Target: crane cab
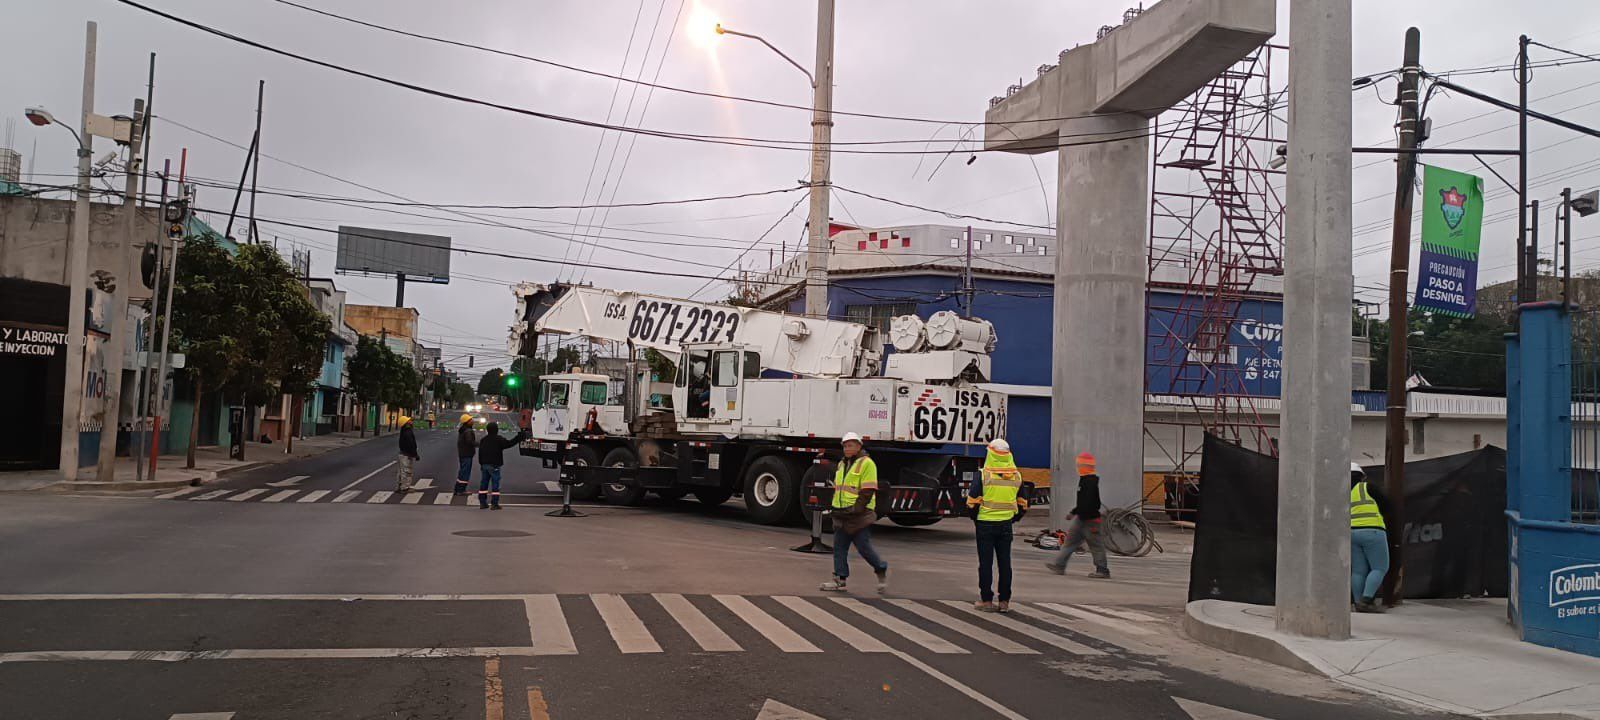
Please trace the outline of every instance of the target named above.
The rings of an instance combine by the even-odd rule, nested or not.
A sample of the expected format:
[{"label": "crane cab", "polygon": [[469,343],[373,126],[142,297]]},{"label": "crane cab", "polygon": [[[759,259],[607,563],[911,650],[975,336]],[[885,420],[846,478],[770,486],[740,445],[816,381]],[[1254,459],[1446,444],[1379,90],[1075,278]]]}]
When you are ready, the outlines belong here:
[{"label": "crane cab", "polygon": [[720,343],[685,344],[672,393],[678,423],[687,427],[706,426],[707,430],[738,424],[744,413],[747,380],[759,379],[763,361],[759,353],[744,345]]},{"label": "crane cab", "polygon": [[614,381],[606,375],[586,373],[563,373],[541,376],[539,385],[536,406],[529,416],[532,437],[536,440],[566,440],[573,433],[586,434],[622,434],[626,432],[622,394]]}]

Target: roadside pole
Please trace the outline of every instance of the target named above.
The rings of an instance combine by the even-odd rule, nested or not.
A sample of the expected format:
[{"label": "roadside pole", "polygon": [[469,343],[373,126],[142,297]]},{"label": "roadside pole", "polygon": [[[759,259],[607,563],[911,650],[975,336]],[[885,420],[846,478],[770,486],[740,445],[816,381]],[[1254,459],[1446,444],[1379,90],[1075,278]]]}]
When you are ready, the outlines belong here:
[{"label": "roadside pole", "polygon": [[[1407,409],[1408,310],[1409,262],[1413,199],[1419,141],[1420,67],[1420,31],[1413,26],[1406,31],[1401,81],[1396,92],[1400,113],[1396,163],[1397,176],[1393,215],[1389,291],[1389,347],[1387,357],[1387,386],[1385,462],[1385,489],[1389,499],[1391,536],[1400,536],[1403,547],[1404,507],[1405,420]],[[1385,601],[1388,606],[1400,605],[1404,572],[1402,551],[1393,552]]]},{"label": "roadside pole", "polygon": [[86,26],[86,38],[78,155],[78,186],[66,272],[69,282],[69,307],[67,323],[67,355],[63,389],[59,459],[59,470],[66,481],[76,480],[78,471],[80,422],[84,391],[86,302],[89,247],[90,183],[90,168],[93,140],[89,130],[89,119],[93,113],[97,38],[97,24],[91,20]]},{"label": "roadside pole", "polygon": [[102,425],[96,462],[96,481],[111,482],[115,475],[116,451],[121,415],[124,360],[128,332],[127,322],[132,285],[139,276],[139,254],[135,241],[138,211],[137,194],[140,173],[141,126],[146,122],[143,99],[134,99],[133,125],[129,145],[129,156],[122,213],[122,236],[116,258],[113,296],[109,321],[111,336],[106,344],[105,356],[106,382],[101,415]]},{"label": "roadside pole", "polygon": [[834,0],[818,0],[817,40],[813,89],[814,104],[807,255],[805,276],[804,309],[807,316],[821,318],[828,317],[828,255],[831,249],[829,231],[829,204],[831,161],[832,96],[834,41]]},{"label": "roadside pole", "polygon": [[[173,290],[182,238],[175,236],[172,240],[162,326],[162,341],[159,350],[154,396],[153,426],[159,431],[161,421],[172,317]],[[187,209],[188,196],[184,185],[187,153],[186,148],[182,150],[177,188],[177,195]],[[159,452],[159,441],[150,443],[149,456],[150,477],[154,480]],[[188,449],[189,467],[193,467],[193,442]],[[197,394],[193,401],[198,406],[200,399]],[[191,427],[191,439],[195,432]]]},{"label": "roadside pole", "polygon": [[170,170],[170,160],[164,163],[160,187],[160,202],[157,211],[160,215],[155,243],[154,269],[152,275],[152,286],[144,343],[145,357],[139,360],[136,410],[135,416],[141,424],[138,444],[129,450],[134,462],[136,481],[143,481],[146,475],[143,459],[148,447],[158,445],[160,428],[154,424],[158,412],[151,409],[151,396],[158,398],[164,385],[159,377],[152,378],[151,364],[156,360],[156,330],[159,305],[163,283],[162,273],[165,256],[166,213],[168,185],[167,181]]}]

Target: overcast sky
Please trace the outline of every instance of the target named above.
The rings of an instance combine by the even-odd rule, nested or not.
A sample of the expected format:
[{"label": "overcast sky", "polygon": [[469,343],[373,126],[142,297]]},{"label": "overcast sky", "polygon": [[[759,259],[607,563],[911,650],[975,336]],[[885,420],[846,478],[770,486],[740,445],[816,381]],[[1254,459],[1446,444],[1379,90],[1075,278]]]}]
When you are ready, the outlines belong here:
[{"label": "overcast sky", "polygon": [[[154,165],[187,147],[191,177],[236,182],[245,152],[172,123],[247,146],[253,125],[257,79],[266,81],[260,186],[365,199],[391,193],[427,203],[578,204],[587,201],[635,202],[792,188],[808,171],[807,152],[707,144],[618,134],[435,98],[314,67],[190,29],[111,0],[14,5],[0,31],[10,70],[0,88],[0,108],[17,120],[12,141],[42,182],[68,182],[74,167],[69,135],[20,121],[24,105],[42,105],[71,118],[80,104],[84,21],[99,21],[98,113],[128,112],[145,90],[148,53],[158,53],[155,100]],[[443,344],[448,364],[464,369],[468,352],[477,355],[477,371],[505,362],[503,337],[513,309],[507,282],[580,278],[600,286],[688,295],[704,281],[651,273],[715,276],[770,226],[775,228],[743,264],[765,270],[769,250],[800,241],[806,210],[800,191],[740,200],[608,212],[473,210],[474,219],[431,208],[389,208],[427,217],[261,195],[258,217],[323,228],[354,224],[452,236],[457,246],[592,264],[592,269],[455,253],[450,285],[409,285],[406,302],[422,311],[424,342]],[[636,0],[426,2],[421,0],[297,0],[361,20],[668,85],[809,106],[809,88],[801,74],[755,42],[694,32],[719,19],[731,28],[761,34],[809,69],[813,62],[815,7],[810,1]],[[424,86],[557,115],[682,132],[802,140],[810,136],[807,112],[657,91],[511,58],[390,35],[269,0],[141,0],[155,8],[272,46]],[[989,0],[844,0],[838,3],[835,109],[978,122],[992,97],[1074,44],[1092,42],[1099,26],[1119,23],[1127,0]],[[1581,53],[1600,54],[1600,3],[1584,0],[1519,3],[1467,0],[1449,3],[1355,1],[1354,75],[1398,67],[1405,27],[1422,29],[1424,66],[1433,72],[1510,63],[1519,33]],[[934,172],[939,156],[834,155],[834,183],[934,208],[1026,223],[1054,222],[1054,162],[1037,160],[1047,199],[1028,157],[987,153],[969,166],[960,154]],[[1359,293],[1376,300],[1384,288],[1394,169],[1385,157],[1356,157],[1353,249]],[[1600,184],[1600,140],[1536,126],[1530,163],[1534,199]],[[1428,109],[1436,128],[1432,145],[1513,147],[1515,117],[1466,98],[1438,96]],[[1600,126],[1600,62],[1539,69],[1532,90],[1534,108]],[[1486,228],[1480,276],[1484,282],[1510,278],[1515,204],[1491,177],[1486,213],[1509,217]],[[953,139],[964,127],[839,117],[834,141]],[[1355,93],[1355,144],[1392,143],[1392,79]],[[939,216],[844,194],[833,201],[833,218],[871,226],[942,221]],[[313,251],[313,275],[333,275],[333,234],[263,221],[262,234]],[[393,303],[393,281],[338,277],[354,303]],[[1509,72],[1461,76],[1462,84],[1514,101]],[[1576,230],[1575,265],[1600,265],[1600,226]],[[592,225],[593,248],[497,223],[566,234]],[[1486,175],[1471,157],[1442,156],[1432,163]],[[231,192],[202,188],[198,205],[226,209]],[[1287,43],[1288,2],[1281,2],[1278,41]],[[1495,163],[1514,182],[1514,158]],[[1561,57],[1536,49],[1536,60]]]}]

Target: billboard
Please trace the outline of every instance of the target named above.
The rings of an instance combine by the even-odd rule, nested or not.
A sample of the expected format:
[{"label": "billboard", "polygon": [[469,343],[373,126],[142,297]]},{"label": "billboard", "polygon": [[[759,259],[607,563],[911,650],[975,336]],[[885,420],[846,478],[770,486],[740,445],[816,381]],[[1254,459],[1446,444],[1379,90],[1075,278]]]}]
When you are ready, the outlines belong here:
[{"label": "billboard", "polygon": [[414,282],[449,283],[451,237],[447,237],[341,225],[338,232],[336,271],[342,274],[381,276],[404,275],[407,281]]},{"label": "billboard", "polygon": [[1277,299],[1251,299],[1239,301],[1228,329],[1227,349],[1208,355],[1193,346],[1202,317],[1183,307],[1184,296],[1171,293],[1150,293],[1146,321],[1151,329],[1146,334],[1146,390],[1153,394],[1217,394],[1278,397],[1281,389],[1283,306]]}]

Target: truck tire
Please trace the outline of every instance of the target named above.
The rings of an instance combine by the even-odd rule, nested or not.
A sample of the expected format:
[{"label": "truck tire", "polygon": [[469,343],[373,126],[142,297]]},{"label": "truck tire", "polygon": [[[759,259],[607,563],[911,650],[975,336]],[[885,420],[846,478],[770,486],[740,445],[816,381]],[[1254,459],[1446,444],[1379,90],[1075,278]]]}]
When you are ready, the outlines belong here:
[{"label": "truck tire", "polygon": [[748,513],[755,522],[766,525],[780,524],[791,520],[800,499],[800,473],[793,463],[779,456],[769,455],[752,462],[746,469],[743,486],[743,496]]},{"label": "truck tire", "polygon": [[720,506],[732,497],[732,491],[728,489],[722,488],[700,487],[696,488],[691,491],[700,502],[712,507]]},{"label": "truck tire", "polygon": [[[637,485],[631,486],[611,483],[602,486],[601,490],[608,503],[625,506],[636,506],[640,504],[646,495],[645,489]],[[626,447],[617,447],[608,452],[603,461],[603,467],[637,467],[637,458],[633,451]]]},{"label": "truck tire", "polygon": [[[579,466],[592,467],[600,465],[600,459],[597,452],[591,447],[584,445],[577,445],[568,454],[567,459]],[[582,501],[592,501],[598,497],[601,489],[593,481],[572,486],[572,499]]]}]

